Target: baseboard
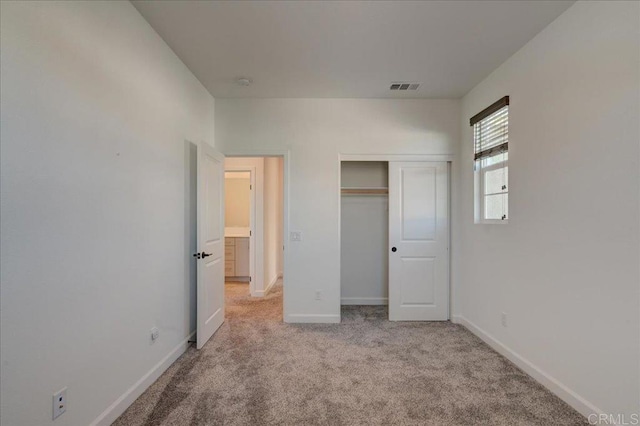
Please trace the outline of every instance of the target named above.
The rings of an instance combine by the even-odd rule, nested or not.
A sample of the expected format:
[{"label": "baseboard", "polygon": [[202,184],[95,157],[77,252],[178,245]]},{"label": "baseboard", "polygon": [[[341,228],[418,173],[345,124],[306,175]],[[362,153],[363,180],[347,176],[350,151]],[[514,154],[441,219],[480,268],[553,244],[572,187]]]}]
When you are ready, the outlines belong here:
[{"label": "baseboard", "polygon": [[512,350],[485,331],[461,315],[452,316],[452,322],[463,325],[465,327],[499,353],[508,359],[525,372],[584,416],[588,418],[593,414],[603,414],[604,412],[559,381],[525,358]]},{"label": "baseboard", "polygon": [[450,321],[455,324],[461,324],[462,326],[462,321],[464,317],[463,317],[459,315],[451,315]]},{"label": "baseboard", "polygon": [[376,297],[342,297],[341,300],[341,305],[388,305],[388,298]]},{"label": "baseboard", "polygon": [[264,291],[264,295],[267,295],[271,289],[276,283],[278,281],[279,277],[276,275],[267,286]]},{"label": "baseboard", "polygon": [[278,280],[279,278],[277,275],[267,286],[264,290],[256,290],[250,295],[253,297],[263,297],[267,295],[268,293]]},{"label": "baseboard", "polygon": [[112,424],[145,390],[159,378],[161,374],[177,360],[186,350],[188,346],[188,341],[194,338],[196,332],[195,331],[181,342],[167,355],[115,401],[91,423],[91,426],[107,426]]},{"label": "baseboard", "polygon": [[307,314],[289,314],[285,316],[285,322],[288,323],[340,323],[340,315],[322,314],[311,315]]}]

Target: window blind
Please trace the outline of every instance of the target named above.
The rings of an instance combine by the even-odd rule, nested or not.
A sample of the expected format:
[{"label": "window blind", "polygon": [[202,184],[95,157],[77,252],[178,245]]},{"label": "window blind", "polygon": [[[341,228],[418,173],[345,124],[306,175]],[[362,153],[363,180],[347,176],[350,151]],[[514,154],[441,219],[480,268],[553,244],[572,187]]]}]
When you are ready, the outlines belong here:
[{"label": "window blind", "polygon": [[474,128],[474,144],[475,160],[486,158],[504,152],[508,150],[508,113],[509,97],[505,96],[478,114],[471,118],[470,123]]}]

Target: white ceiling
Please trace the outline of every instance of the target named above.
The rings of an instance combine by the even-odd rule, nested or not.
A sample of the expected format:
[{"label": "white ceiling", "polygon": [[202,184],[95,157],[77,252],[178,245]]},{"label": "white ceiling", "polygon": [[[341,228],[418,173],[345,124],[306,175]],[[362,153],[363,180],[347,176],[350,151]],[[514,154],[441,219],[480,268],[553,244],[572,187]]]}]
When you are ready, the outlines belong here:
[{"label": "white ceiling", "polygon": [[[534,1],[341,1],[133,1],[134,5],[215,98],[247,97],[306,98],[458,98],[465,94],[571,5],[573,1]],[[389,90],[390,83],[397,81],[421,82],[420,90],[403,92]],[[254,83],[248,87],[238,86],[234,81],[240,77],[250,77]]]}]

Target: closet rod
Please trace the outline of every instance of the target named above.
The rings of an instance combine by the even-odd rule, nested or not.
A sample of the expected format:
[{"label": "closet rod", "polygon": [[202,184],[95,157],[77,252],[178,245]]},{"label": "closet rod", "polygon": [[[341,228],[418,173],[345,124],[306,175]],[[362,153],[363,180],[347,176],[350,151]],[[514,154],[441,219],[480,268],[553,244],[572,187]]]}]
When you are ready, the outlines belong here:
[{"label": "closet rod", "polygon": [[341,188],[341,194],[346,195],[384,195],[388,194],[388,188]]}]

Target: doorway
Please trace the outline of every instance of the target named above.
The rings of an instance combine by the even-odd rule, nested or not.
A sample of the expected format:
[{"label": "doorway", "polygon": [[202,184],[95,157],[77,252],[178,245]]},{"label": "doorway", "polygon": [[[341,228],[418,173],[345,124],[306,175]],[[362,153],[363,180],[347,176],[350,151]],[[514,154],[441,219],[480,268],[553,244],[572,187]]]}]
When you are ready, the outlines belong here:
[{"label": "doorway", "polygon": [[440,321],[449,319],[450,288],[449,283],[449,164],[445,161],[388,161],[374,159],[363,161],[341,161],[340,165],[341,305],[382,305],[388,307],[388,319],[398,321]]},{"label": "doorway", "polygon": [[256,208],[255,189],[256,167],[249,166],[245,168],[238,166],[229,165],[229,159],[225,159],[225,283],[248,283],[249,293],[253,295],[255,291],[254,286],[256,282],[255,275],[256,264],[255,259],[256,254],[255,237]]},{"label": "doorway", "polygon": [[388,162],[380,161],[349,161],[341,163],[341,287],[341,305],[388,305],[388,226],[389,222],[388,211]]},{"label": "doorway", "polygon": [[[189,253],[195,277],[195,303],[196,345],[199,350],[219,328],[225,320],[225,272],[232,272],[234,278],[245,278],[244,286],[247,298],[251,303],[269,298],[273,305],[274,299],[282,307],[277,310],[281,312],[280,320],[284,320],[286,307],[284,302],[285,270],[288,263],[286,252],[287,243],[285,236],[288,232],[288,152],[262,157],[226,157],[206,143],[196,145],[186,142],[185,149],[188,173],[185,177],[185,184],[190,196],[185,202],[186,211],[195,213],[195,226],[191,227],[193,216],[189,214],[185,224],[187,231],[184,238],[189,241],[187,246],[195,248],[194,253]],[[251,195],[248,203],[250,207],[248,227],[245,214],[243,224],[225,225],[225,172],[239,173],[228,178],[241,180],[249,177]],[[246,264],[226,266],[226,260],[236,260],[236,255],[246,256],[247,247],[246,242],[240,241],[227,242],[225,237],[242,238],[246,237],[246,228],[249,229],[249,271],[247,276]],[[246,283],[246,276],[253,285]]]},{"label": "doorway", "polygon": [[280,157],[226,157],[225,162],[225,279],[226,283],[225,288],[237,296],[245,294],[257,299],[266,297],[282,277],[284,265],[284,159]]}]

